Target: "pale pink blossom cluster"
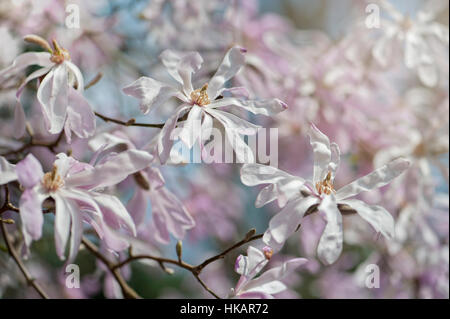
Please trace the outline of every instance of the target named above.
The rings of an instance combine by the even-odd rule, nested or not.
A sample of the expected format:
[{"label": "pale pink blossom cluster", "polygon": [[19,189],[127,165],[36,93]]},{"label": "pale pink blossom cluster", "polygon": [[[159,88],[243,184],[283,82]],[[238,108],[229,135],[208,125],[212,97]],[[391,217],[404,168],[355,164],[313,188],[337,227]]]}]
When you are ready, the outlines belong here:
[{"label": "pale pink blossom cluster", "polygon": [[[387,0],[355,1],[338,33],[305,27],[294,6],[284,11],[287,1],[279,1],[279,13],[267,11],[267,0],[160,0],[120,2],[3,0],[0,4],[0,158],[0,221],[2,234],[0,260],[0,297],[35,297],[44,295],[38,285],[23,289],[32,280],[22,277],[16,265],[26,266],[50,297],[89,298],[101,296],[111,298],[160,297],[280,298],[449,298],[449,167],[449,73],[448,0],[425,0],[412,12]],[[266,139],[257,148],[277,153],[278,167],[262,161],[249,142],[251,137]],[[64,270],[69,263],[81,266],[80,288],[68,289]],[[368,265],[379,267],[378,288],[367,287]],[[138,296],[129,283],[141,281],[152,288]],[[261,131],[277,128],[276,148]],[[191,163],[185,152],[205,160],[214,157],[213,163]],[[228,164],[217,150],[230,149],[234,162]],[[377,26],[368,26],[367,17],[379,13]],[[365,11],[367,5],[375,5],[378,11]]]}]

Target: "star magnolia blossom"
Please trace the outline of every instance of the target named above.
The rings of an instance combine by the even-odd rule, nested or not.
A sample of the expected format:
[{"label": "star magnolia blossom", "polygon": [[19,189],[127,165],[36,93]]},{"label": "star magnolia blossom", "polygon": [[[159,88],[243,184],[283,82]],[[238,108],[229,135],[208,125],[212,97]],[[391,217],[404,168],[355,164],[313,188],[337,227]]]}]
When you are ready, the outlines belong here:
[{"label": "star magnolia blossom", "polygon": [[[145,219],[150,198],[152,219],[150,226],[152,235],[161,243],[166,244],[170,243],[170,234],[180,240],[184,238],[187,230],[194,228],[195,222],[181,201],[170,191],[165,186],[165,180],[155,162],[152,162],[152,165],[135,174],[134,178],[138,186],[135,191],[134,195],[127,205],[127,207],[130,212],[139,231],[139,227],[146,228]],[[94,149],[101,149],[108,150],[120,145],[124,146],[128,149],[137,149],[134,144],[122,131],[112,133],[104,133],[97,136],[90,141],[89,145]]]},{"label": "star magnolia blossom", "polygon": [[[191,80],[193,74],[199,70],[203,62],[202,57],[196,52],[183,53],[166,50],[160,56],[170,75],[179,83],[180,87],[174,87],[147,77],[142,77],[122,90],[127,94],[139,99],[141,109],[145,113],[164,104],[170,97],[175,97],[183,102],[166,122],[159,136],[158,151],[161,163],[165,163],[169,157],[172,144],[171,135],[179,120],[185,115],[187,119],[183,122],[179,137],[190,150],[197,140],[206,141],[210,137],[214,118],[224,127],[228,142],[234,147],[239,161],[244,162],[246,153],[249,157],[248,161],[253,162],[253,154],[239,134],[251,135],[256,133],[258,126],[250,123],[233,114],[220,109],[231,106],[238,107],[253,113],[267,116],[281,112],[287,108],[286,104],[277,99],[267,100],[250,100],[242,97],[249,96],[245,88],[224,88],[225,84],[240,71],[245,62],[245,50],[234,46],[226,54],[217,71],[210,81],[198,89],[194,89]],[[235,95],[232,97],[224,97],[225,93]],[[245,153],[238,150],[246,150]]]},{"label": "star magnolia blossom", "polygon": [[434,20],[440,11],[448,5],[448,1],[437,0],[428,2],[426,6],[419,12],[414,20],[396,10],[394,6],[387,1],[381,0],[380,3],[383,9],[387,11],[392,18],[393,22],[389,21],[383,21],[383,25],[384,35],[378,40],[373,48],[373,55],[381,65],[386,66],[398,52],[399,47],[403,48],[404,62],[407,68],[416,70],[422,83],[430,87],[436,86],[439,79],[439,67],[437,53],[443,48],[436,48],[436,43],[448,50],[449,40],[449,34],[448,27],[435,21]]},{"label": "star magnolia blossom", "polygon": [[61,48],[55,40],[53,40],[53,48],[43,39],[34,35],[24,37],[26,41],[38,44],[50,52],[27,52],[19,56],[13,61],[12,65],[0,71],[0,83],[6,79],[24,70],[28,67],[34,65],[42,67],[30,74],[24,81],[17,91],[16,95],[17,99],[16,117],[18,134],[23,134],[25,126],[25,118],[22,107],[20,104],[20,96],[27,83],[35,79],[43,77],[37,92],[37,98],[41,106],[46,127],[49,133],[54,134],[58,134],[64,129],[67,139],[70,143],[72,130],[79,138],[86,138],[94,134],[96,125],[95,116],[88,102],[83,96],[84,86],[84,79],[78,67],[70,61],[70,56],[67,50]]},{"label": "star magnolia blossom", "polygon": [[235,288],[231,290],[230,297],[246,298],[251,299],[273,299],[273,295],[281,292],[287,289],[284,283],[279,281],[297,268],[305,264],[308,260],[304,258],[295,258],[283,263],[282,265],[268,270],[255,279],[254,277],[264,268],[271,258],[273,252],[270,247],[264,247],[262,251],[249,245],[246,256],[241,255],[236,259],[235,270],[241,276]]},{"label": "star magnolia blossom", "polygon": [[15,180],[19,181],[24,190],[19,202],[20,216],[22,223],[22,229],[27,247],[34,240],[40,239],[42,232],[43,220],[42,203],[49,198],[53,199],[55,203],[55,243],[58,256],[64,260],[65,248],[70,236],[70,245],[69,260],[73,260],[78,250],[83,230],[82,223],[84,221],[90,224],[110,249],[118,251],[125,249],[129,245],[116,235],[114,231],[123,227],[132,234],[136,233],[135,224],[122,203],[117,197],[101,192],[103,188],[115,185],[123,180],[129,175],[135,173],[148,166],[154,158],[146,152],[134,150],[118,153],[103,159],[94,166],[90,164],[80,162],[73,158],[61,153],[57,155],[51,171],[44,174],[41,164],[34,156],[30,154],[15,166],[0,157],[0,184],[5,184]]},{"label": "star magnolia blossom", "polygon": [[391,239],[394,235],[394,219],[383,207],[369,205],[359,200],[349,198],[355,196],[364,191],[368,191],[385,185],[404,172],[409,166],[409,161],[399,158],[389,163],[367,175],[352,182],[336,191],[333,185],[335,174],[339,164],[340,154],[338,145],[329,141],[328,137],[312,125],[309,133],[311,145],[314,153],[314,172],[312,181],[290,175],[275,168],[258,164],[245,164],[241,170],[241,179],[244,184],[251,186],[262,184],[269,184],[259,194],[256,202],[257,206],[262,206],[278,198],[279,205],[284,208],[270,220],[269,227],[263,238],[264,242],[276,251],[280,250],[286,241],[296,230],[306,212],[311,208],[316,207],[327,223],[319,242],[317,249],[318,257],[326,264],[333,264],[341,254],[343,243],[342,216],[340,210],[343,206],[348,206],[374,227],[377,232],[381,232],[386,237]]}]

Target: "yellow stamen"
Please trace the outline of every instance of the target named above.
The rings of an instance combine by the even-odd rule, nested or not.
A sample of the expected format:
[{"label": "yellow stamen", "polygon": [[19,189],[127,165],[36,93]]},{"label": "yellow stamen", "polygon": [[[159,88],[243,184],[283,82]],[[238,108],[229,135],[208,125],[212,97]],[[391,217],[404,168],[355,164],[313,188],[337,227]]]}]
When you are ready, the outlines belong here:
[{"label": "yellow stamen", "polygon": [[200,89],[198,89],[193,91],[190,96],[191,100],[192,103],[197,105],[200,106],[204,106],[210,104],[210,100],[208,95],[207,93],[208,83],[207,83]]},{"label": "yellow stamen", "polygon": [[64,185],[64,182],[61,177],[58,173],[57,171],[58,169],[56,165],[54,165],[52,171],[45,174],[44,175],[42,182],[42,184],[47,191],[52,192],[56,191]]},{"label": "yellow stamen", "polygon": [[67,60],[70,60],[70,56],[69,52],[65,49],[59,46],[59,45],[55,39],[53,39],[52,42],[54,49],[54,50],[50,59],[53,63],[60,64]]},{"label": "yellow stamen", "polygon": [[329,171],[327,175],[323,181],[319,182],[316,183],[316,188],[319,194],[319,195],[324,194],[330,195],[332,193],[336,193],[336,192],[333,185],[331,172]]}]

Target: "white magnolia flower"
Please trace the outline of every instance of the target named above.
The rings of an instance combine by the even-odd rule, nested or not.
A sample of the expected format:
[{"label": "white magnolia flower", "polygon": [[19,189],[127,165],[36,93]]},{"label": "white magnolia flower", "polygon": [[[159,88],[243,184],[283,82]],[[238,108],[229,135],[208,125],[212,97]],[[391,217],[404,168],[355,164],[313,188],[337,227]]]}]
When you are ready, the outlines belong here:
[{"label": "white magnolia flower", "polygon": [[[179,136],[183,143],[190,149],[199,139],[202,143],[210,138],[213,125],[213,119],[217,120],[225,129],[227,140],[234,148],[239,161],[244,163],[246,154],[249,158],[248,161],[254,162],[253,155],[250,149],[245,143],[241,134],[250,135],[255,134],[259,126],[250,123],[229,112],[221,110],[225,107],[238,107],[253,113],[268,116],[286,110],[287,105],[278,99],[266,100],[250,100],[244,97],[249,95],[244,88],[225,88],[225,84],[240,71],[245,62],[245,50],[234,46],[226,54],[217,71],[210,81],[198,89],[194,89],[192,82],[192,75],[200,69],[203,59],[197,52],[191,52],[183,53],[166,50],[161,55],[162,61],[171,76],[180,84],[177,88],[147,77],[142,77],[122,90],[127,94],[139,99],[142,112],[147,113],[152,109],[159,107],[172,97],[177,98],[183,102],[166,122],[159,136],[158,145],[158,151],[161,163],[165,163],[169,157],[171,147],[173,143],[171,135],[177,125],[182,126]],[[233,97],[225,97],[226,93],[233,95]],[[185,118],[182,124],[178,122]]]},{"label": "white magnolia flower", "polygon": [[436,86],[438,82],[440,69],[439,60],[443,58],[439,56],[446,47],[448,53],[449,39],[449,27],[434,21],[439,12],[449,5],[447,0],[435,0],[427,1],[424,7],[419,11],[414,19],[400,12],[386,0],[381,0],[380,3],[383,9],[387,11],[392,20],[383,20],[382,25],[383,35],[376,43],[373,49],[373,54],[376,59],[382,66],[386,66],[399,54],[399,50],[403,50],[404,62],[407,68],[415,70],[423,84],[432,87]]},{"label": "white magnolia flower", "polygon": [[314,172],[312,181],[292,176],[276,168],[258,164],[245,164],[241,170],[241,179],[244,184],[251,186],[262,184],[268,184],[259,194],[256,202],[256,206],[262,206],[276,199],[283,209],[270,220],[269,227],[263,238],[264,242],[276,251],[280,250],[286,241],[296,230],[306,212],[317,209],[327,223],[318,245],[318,256],[326,264],[333,264],[341,254],[343,243],[342,216],[340,210],[349,209],[355,211],[364,219],[374,227],[377,232],[381,232],[386,237],[391,239],[394,235],[394,219],[383,207],[369,205],[362,201],[355,199],[348,199],[364,191],[368,191],[386,185],[409,167],[409,162],[403,159],[397,159],[363,177],[358,179],[336,191],[333,185],[334,177],[340,161],[340,153],[338,145],[329,141],[328,137],[312,125],[309,133],[314,155]]}]

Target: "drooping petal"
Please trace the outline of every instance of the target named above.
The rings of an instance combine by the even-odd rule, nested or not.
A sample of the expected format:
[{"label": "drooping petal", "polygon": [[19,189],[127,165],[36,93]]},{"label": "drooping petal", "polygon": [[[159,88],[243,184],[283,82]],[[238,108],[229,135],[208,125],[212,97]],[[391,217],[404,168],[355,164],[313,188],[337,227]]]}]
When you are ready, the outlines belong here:
[{"label": "drooping petal", "polygon": [[208,105],[208,108],[218,108],[222,107],[233,106],[241,108],[246,110],[254,114],[259,114],[269,116],[277,114],[287,109],[287,104],[278,99],[262,100],[247,100],[229,97],[226,97],[215,101]]},{"label": "drooping petal", "polygon": [[81,92],[84,91],[84,79],[80,70],[76,65],[69,61],[65,61],[64,63],[69,71],[74,75],[76,81],[77,87],[77,91]]},{"label": "drooping petal", "polygon": [[26,189],[22,194],[19,201],[20,216],[22,224],[22,231],[23,231],[27,246],[29,246],[32,240],[36,240],[40,238],[42,234],[42,228],[44,219],[41,207],[43,202],[47,196],[38,188],[34,188],[30,189]]},{"label": "drooping petal", "polygon": [[356,210],[359,215],[371,225],[378,232],[382,233],[385,237],[389,239],[393,239],[395,235],[395,224],[394,219],[390,213],[387,210],[380,206],[374,205],[369,205],[362,201],[354,199],[342,201],[340,203],[349,205],[352,209]]},{"label": "drooping petal", "polygon": [[322,214],[326,221],[326,225],[318,244],[317,253],[320,260],[325,264],[329,265],[334,263],[339,257],[342,251],[343,243],[342,216],[338,208],[334,195],[327,195],[322,201],[318,208],[319,212]]},{"label": "drooping petal", "polygon": [[336,172],[339,166],[340,160],[340,151],[339,147],[336,143],[332,143],[330,144],[331,154],[331,160],[329,165],[329,169],[332,174],[332,179],[334,179],[336,174]]},{"label": "drooping petal", "polygon": [[136,226],[138,227],[144,222],[147,210],[148,204],[148,200],[146,196],[146,192],[140,189],[136,189],[135,193],[128,203],[127,205],[127,209],[130,214],[132,217]]},{"label": "drooping petal", "polygon": [[331,149],[330,142],[327,136],[317,129],[317,127],[312,123],[310,129],[308,133],[310,137],[310,143],[313,149],[314,155],[314,169],[313,180],[314,184],[323,180],[326,176],[328,172],[328,168],[331,161]]},{"label": "drooping petal", "polygon": [[175,112],[166,122],[159,135],[157,144],[158,154],[161,164],[165,164],[170,156],[170,151],[173,145],[172,134],[173,130],[174,130],[181,115],[183,113],[191,107],[191,106],[184,104],[177,108]]},{"label": "drooping petal", "polygon": [[3,185],[15,180],[17,180],[18,177],[17,177],[15,165],[12,164],[7,161],[4,157],[0,156],[0,185]]},{"label": "drooping petal", "polygon": [[187,119],[184,123],[179,136],[188,149],[191,149],[195,143],[199,138],[201,134],[201,127],[202,115],[203,113],[202,108],[196,105],[193,105],[188,115]]},{"label": "drooping petal", "polygon": [[282,249],[285,242],[296,230],[308,208],[318,203],[318,199],[312,196],[308,196],[310,197],[295,199],[287,203],[285,207],[270,220],[269,227],[264,234],[263,239],[264,243],[271,247],[276,252]]},{"label": "drooping petal", "polygon": [[158,108],[165,103],[172,97],[176,96],[179,98],[183,98],[176,89],[168,85],[150,78],[146,77],[142,77],[137,80],[124,88],[123,87],[123,92],[128,95],[136,98],[140,100],[140,106],[141,110],[145,115],[153,109]]},{"label": "drooping petal", "polygon": [[55,237],[55,246],[58,257],[62,260],[66,259],[65,258],[65,250],[69,238],[71,225],[71,215],[70,211],[72,207],[69,207],[67,202],[65,198],[56,194],[52,194],[52,197],[55,201],[55,225],[54,229]]},{"label": "drooping petal", "polygon": [[170,50],[164,50],[160,56],[163,63],[172,77],[182,85],[184,93],[188,98],[193,90],[191,77],[193,73],[197,72],[200,68],[203,62],[202,58],[198,52],[189,52],[183,53]]},{"label": "drooping petal", "polygon": [[211,79],[208,86],[207,93],[211,100],[213,100],[218,96],[219,90],[223,87],[226,82],[236,75],[245,64],[245,54],[246,50],[238,47],[234,47],[228,50],[221,64],[215,74]]},{"label": "drooping petal", "polygon": [[153,156],[144,151],[136,150],[130,150],[110,156],[107,161],[94,167],[94,168],[82,171],[76,174],[74,174],[68,177],[65,182],[70,187],[82,186],[82,187],[91,189],[112,186],[117,184],[125,179],[126,177],[143,169],[150,165],[153,160]]},{"label": "drooping petal", "polygon": [[67,109],[67,121],[66,125],[69,125],[70,129],[80,138],[86,138],[93,135],[95,132],[96,124],[96,120],[95,115],[91,107],[88,102],[82,94],[78,91],[70,87],[69,90],[69,105]]},{"label": "drooping petal", "polygon": [[19,182],[24,188],[28,189],[33,188],[36,184],[40,182],[44,175],[42,167],[40,163],[32,154],[28,154],[25,158],[16,165],[17,178]]},{"label": "drooping petal", "polygon": [[406,159],[399,158],[389,163],[367,175],[354,181],[338,190],[336,194],[337,200],[341,200],[357,195],[363,191],[367,191],[384,186],[391,182],[395,178],[402,174],[405,170],[409,168],[410,164]]},{"label": "drooping petal", "polygon": [[78,208],[78,206],[74,201],[69,200],[66,204],[68,208],[71,215],[71,231],[70,229],[71,234],[69,246],[69,254],[68,261],[69,263],[74,261],[78,252],[81,243],[83,232],[83,223],[81,213]]},{"label": "drooping petal", "polygon": [[265,256],[262,251],[250,245],[247,250],[247,256],[240,255],[236,260],[235,266],[235,270],[238,274],[246,276],[252,278],[258,274],[262,270],[269,260]]}]

